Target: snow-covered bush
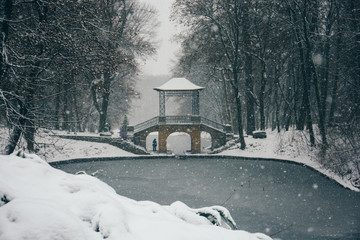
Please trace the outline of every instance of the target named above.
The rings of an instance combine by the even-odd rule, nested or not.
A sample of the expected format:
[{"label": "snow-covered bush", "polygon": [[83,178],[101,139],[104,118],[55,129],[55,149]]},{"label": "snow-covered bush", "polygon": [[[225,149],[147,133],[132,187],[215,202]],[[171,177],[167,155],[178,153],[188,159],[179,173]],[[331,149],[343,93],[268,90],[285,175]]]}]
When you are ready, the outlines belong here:
[{"label": "snow-covered bush", "polygon": [[359,155],[360,147],[360,131],[359,127],[355,127],[347,130],[340,126],[335,126],[330,128],[328,132],[329,143],[327,147],[326,152],[319,156],[320,161],[324,167],[334,172],[343,178],[348,178],[354,187],[360,188],[360,153]]}]

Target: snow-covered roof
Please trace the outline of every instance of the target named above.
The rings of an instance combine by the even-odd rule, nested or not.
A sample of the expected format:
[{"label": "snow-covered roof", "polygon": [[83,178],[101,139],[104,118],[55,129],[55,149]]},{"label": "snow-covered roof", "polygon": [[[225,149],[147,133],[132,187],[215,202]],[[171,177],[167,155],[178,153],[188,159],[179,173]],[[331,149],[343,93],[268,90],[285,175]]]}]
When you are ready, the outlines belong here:
[{"label": "snow-covered roof", "polygon": [[197,85],[196,85],[190,81],[185,78],[173,78],[159,87],[154,88],[154,90],[161,91],[190,91],[201,90],[205,88]]}]

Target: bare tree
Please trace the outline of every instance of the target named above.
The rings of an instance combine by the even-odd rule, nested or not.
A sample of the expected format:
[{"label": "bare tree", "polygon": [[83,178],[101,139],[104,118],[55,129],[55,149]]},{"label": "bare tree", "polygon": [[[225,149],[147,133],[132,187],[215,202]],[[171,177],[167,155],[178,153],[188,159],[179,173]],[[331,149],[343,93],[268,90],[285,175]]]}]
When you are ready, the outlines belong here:
[{"label": "bare tree", "polygon": [[[6,150],[8,154],[14,151],[21,137],[26,138],[28,151],[36,151],[35,133],[39,127],[71,129],[84,129],[84,125],[92,113],[90,93],[93,80],[103,76],[104,80],[101,91],[102,95],[102,105],[104,116],[100,118],[101,123],[105,121],[112,81],[136,72],[137,67],[136,58],[144,58],[155,51],[152,40],[153,28],[156,24],[153,11],[134,0],[123,0],[108,2],[110,1],[67,1],[63,0],[53,1],[42,0],[18,2],[14,9],[12,0],[1,1],[0,10],[1,39],[1,79],[0,86],[1,100],[0,107],[12,132]],[[132,86],[127,84],[122,87]]]}]

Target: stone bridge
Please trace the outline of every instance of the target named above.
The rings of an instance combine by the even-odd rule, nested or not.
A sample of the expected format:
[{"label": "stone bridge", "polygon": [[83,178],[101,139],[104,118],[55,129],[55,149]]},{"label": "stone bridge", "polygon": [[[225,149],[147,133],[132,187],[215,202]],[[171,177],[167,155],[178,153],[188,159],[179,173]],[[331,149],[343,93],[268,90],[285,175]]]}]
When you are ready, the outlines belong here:
[{"label": "stone bridge", "polygon": [[[146,148],[146,137],[152,132],[158,132],[158,150],[162,153],[167,153],[167,139],[169,135],[175,132],[184,132],[190,135],[191,139],[191,153],[197,153],[201,152],[201,132],[204,131],[211,135],[213,149],[225,145],[227,140],[227,136],[230,136],[231,127],[228,125],[223,125],[200,116],[200,111],[199,104],[200,92],[205,88],[194,84],[185,78],[173,78],[159,87],[154,88],[159,94],[159,116],[153,118],[128,129],[130,130],[129,137],[132,138],[135,144]],[[166,99],[170,97],[184,98],[191,100],[191,110],[191,114],[184,115],[168,116],[166,113]]]},{"label": "stone bridge", "polygon": [[223,125],[208,119],[198,116],[159,116],[129,128],[134,131],[129,133],[129,134],[135,144],[146,148],[146,137],[152,132],[159,132],[158,139],[159,139],[158,148],[160,153],[167,153],[167,139],[169,135],[175,132],[184,132],[190,135],[191,139],[191,153],[201,153],[201,131],[208,132],[211,136],[212,144],[212,149],[220,147],[226,144],[226,142],[231,136],[231,126],[227,125]]}]

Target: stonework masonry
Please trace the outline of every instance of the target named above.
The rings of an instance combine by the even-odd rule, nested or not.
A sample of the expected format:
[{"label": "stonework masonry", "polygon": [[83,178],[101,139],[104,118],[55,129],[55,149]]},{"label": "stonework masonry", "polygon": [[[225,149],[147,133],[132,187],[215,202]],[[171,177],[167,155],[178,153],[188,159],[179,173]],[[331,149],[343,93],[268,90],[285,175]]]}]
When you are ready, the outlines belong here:
[{"label": "stonework masonry", "polygon": [[190,135],[191,139],[191,152],[194,153],[200,153],[201,151],[201,134],[200,125],[159,125],[159,152],[161,153],[165,153],[167,152],[166,141],[169,135],[175,132],[184,132]]}]

